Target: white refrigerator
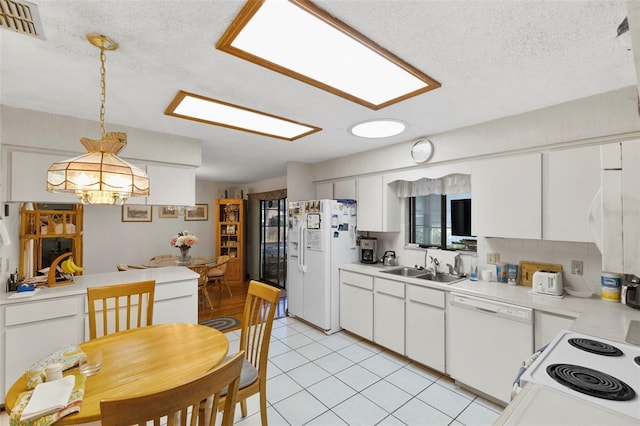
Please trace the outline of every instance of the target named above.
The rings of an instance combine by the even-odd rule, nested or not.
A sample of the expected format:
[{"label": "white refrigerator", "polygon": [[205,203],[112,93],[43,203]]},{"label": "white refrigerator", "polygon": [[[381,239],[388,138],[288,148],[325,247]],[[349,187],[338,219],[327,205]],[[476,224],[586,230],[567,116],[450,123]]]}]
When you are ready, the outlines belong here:
[{"label": "white refrigerator", "polygon": [[288,219],[287,299],[289,315],[297,317],[319,328],[329,335],[340,330],[339,307],[339,265],[358,261],[358,249],[356,245],[356,202],[351,200],[326,200],[318,200],[289,202]]}]

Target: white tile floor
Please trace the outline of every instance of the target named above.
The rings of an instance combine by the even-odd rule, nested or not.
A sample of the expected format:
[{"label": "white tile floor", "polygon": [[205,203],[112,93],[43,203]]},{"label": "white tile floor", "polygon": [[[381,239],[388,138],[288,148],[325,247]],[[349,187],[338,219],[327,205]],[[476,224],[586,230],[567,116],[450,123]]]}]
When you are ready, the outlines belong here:
[{"label": "white tile floor", "polygon": [[[459,387],[446,377],[348,333],[340,332],[329,336],[295,319],[289,317],[275,320],[270,347],[267,390],[269,426],[292,425],[338,426],[343,425],[468,425],[491,425],[499,415],[502,408]],[[248,400],[248,416],[242,420],[239,405],[236,410],[236,425],[244,426],[260,425],[259,400],[255,395]],[[230,343],[230,354],[238,351],[239,331],[227,333]],[[9,425],[5,411],[0,413],[0,425]]]},{"label": "white tile floor", "polygon": [[[340,332],[329,336],[296,319],[288,317],[275,320],[270,348],[267,389],[268,421],[270,426],[285,425],[448,425],[492,425],[503,409],[456,385],[448,378],[346,332]],[[248,400],[248,416],[241,420],[239,407],[236,411],[236,425],[243,426],[261,425],[257,396]],[[230,354],[238,350],[239,331],[227,333],[230,343]]]}]

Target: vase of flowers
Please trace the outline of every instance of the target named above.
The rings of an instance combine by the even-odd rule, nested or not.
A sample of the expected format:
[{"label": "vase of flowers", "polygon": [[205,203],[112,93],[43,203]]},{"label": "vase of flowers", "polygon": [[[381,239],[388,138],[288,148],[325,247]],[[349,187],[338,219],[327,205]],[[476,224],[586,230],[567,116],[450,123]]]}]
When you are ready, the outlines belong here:
[{"label": "vase of flowers", "polygon": [[171,245],[180,249],[180,255],[176,263],[179,265],[189,265],[191,257],[189,253],[190,248],[198,242],[198,237],[185,230],[180,232],[176,235],[171,238],[170,243]]}]

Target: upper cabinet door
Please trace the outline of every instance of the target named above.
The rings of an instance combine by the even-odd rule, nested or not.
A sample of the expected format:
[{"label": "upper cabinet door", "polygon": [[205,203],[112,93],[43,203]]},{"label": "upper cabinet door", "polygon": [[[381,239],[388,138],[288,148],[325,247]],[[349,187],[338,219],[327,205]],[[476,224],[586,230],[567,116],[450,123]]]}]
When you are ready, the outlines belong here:
[{"label": "upper cabinet door", "polygon": [[29,152],[13,151],[8,153],[6,183],[7,192],[5,200],[9,201],[38,202],[77,203],[78,199],[74,194],[66,193],[55,193],[47,192],[46,187],[47,171],[51,164],[58,161],[72,157],[72,155],[67,155],[51,154],[36,152]]},{"label": "upper cabinet door", "polygon": [[334,199],[333,192],[333,182],[325,182],[323,183],[317,183],[315,186],[315,200],[326,199]]},{"label": "upper cabinet door", "polygon": [[150,185],[150,194],[147,198],[146,204],[158,205],[192,206],[196,204],[195,195],[195,168],[165,165],[150,164],[146,167]]},{"label": "upper cabinet door", "polygon": [[640,166],[640,139],[622,142],[622,176],[623,213],[624,273],[640,276]]},{"label": "upper cabinet door", "polygon": [[356,199],[356,186],[355,179],[348,179],[344,180],[336,181],[333,184],[333,194],[335,199]]},{"label": "upper cabinet door", "polygon": [[550,152],[543,155],[543,240],[586,242],[594,242],[589,226],[588,214],[591,204],[601,185],[600,178],[600,146],[594,146],[584,147]]},{"label": "upper cabinet door", "polygon": [[477,236],[514,238],[541,239],[542,235],[541,219],[542,211],[542,188],[541,153],[523,155],[477,161],[473,163],[471,180],[472,184],[472,233]]},{"label": "upper cabinet door", "polygon": [[382,175],[376,176],[369,176],[357,178],[357,224],[358,230],[366,231],[389,232],[397,232],[400,228],[400,201],[392,188],[385,183]]}]

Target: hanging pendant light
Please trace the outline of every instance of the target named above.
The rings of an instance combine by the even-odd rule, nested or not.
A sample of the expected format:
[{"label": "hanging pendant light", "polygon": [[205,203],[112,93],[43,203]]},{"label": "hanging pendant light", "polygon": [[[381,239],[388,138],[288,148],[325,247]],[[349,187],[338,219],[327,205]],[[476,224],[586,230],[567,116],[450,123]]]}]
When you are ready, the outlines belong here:
[{"label": "hanging pendant light", "polygon": [[149,196],[149,180],[147,174],[139,168],[128,163],[117,156],[126,146],[126,133],[116,132],[105,133],[104,115],[106,94],[105,73],[105,50],[114,50],[118,49],[118,44],[106,36],[95,34],[87,34],[87,38],[90,43],[100,49],[101,75],[101,105],[100,110],[101,138],[97,141],[83,137],[79,140],[87,150],[86,154],[74,158],[53,163],[48,169],[47,178],[47,191],[59,193],[75,193],[83,204],[123,204],[128,197]]}]

